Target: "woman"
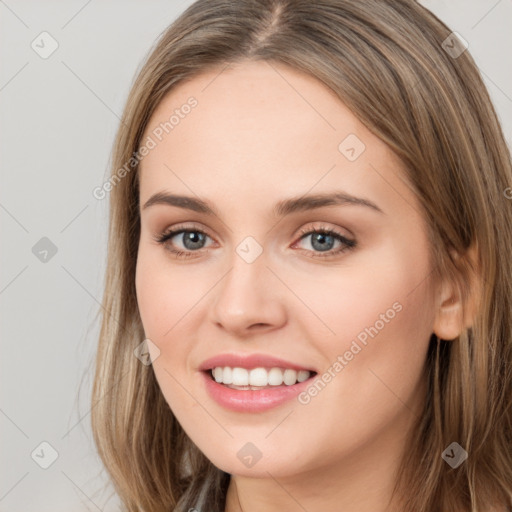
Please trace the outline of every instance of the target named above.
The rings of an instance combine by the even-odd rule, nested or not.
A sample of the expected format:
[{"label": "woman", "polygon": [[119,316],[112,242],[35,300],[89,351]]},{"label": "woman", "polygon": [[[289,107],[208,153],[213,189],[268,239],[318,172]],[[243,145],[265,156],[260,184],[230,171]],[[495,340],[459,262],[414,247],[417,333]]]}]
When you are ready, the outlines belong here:
[{"label": "woman", "polygon": [[416,1],[306,0],[199,0],[187,9],[162,36],[133,83],[114,148],[111,179],[102,188],[110,193],[111,214],[104,310],[93,393],[92,425],[97,448],[127,511],[201,510],[235,512],[286,510],[431,511],[504,511],[512,505],[511,409],[512,287],[511,157],[491,101],[464,42]]}]

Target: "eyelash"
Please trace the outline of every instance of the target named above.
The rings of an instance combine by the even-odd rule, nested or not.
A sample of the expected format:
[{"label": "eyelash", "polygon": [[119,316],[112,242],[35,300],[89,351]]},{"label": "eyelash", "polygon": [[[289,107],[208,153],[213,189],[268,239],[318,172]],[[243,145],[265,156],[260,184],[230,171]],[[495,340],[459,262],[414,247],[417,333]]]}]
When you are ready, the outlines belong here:
[{"label": "eyelash", "polygon": [[[318,233],[334,237],[343,244],[339,249],[326,251],[325,254],[314,251],[307,251],[316,253],[314,258],[328,258],[347,251],[353,250],[357,245],[356,241],[347,238],[340,233],[333,229],[324,227],[309,229],[301,229],[299,241],[306,236]],[[178,234],[183,233],[200,233],[209,237],[207,233],[201,229],[192,227],[179,226],[171,230],[166,231],[154,238],[156,242],[162,245],[166,245],[166,242]],[[193,253],[199,252],[199,250],[195,251],[186,251],[177,250],[167,245],[166,248],[178,258],[191,258]]]}]

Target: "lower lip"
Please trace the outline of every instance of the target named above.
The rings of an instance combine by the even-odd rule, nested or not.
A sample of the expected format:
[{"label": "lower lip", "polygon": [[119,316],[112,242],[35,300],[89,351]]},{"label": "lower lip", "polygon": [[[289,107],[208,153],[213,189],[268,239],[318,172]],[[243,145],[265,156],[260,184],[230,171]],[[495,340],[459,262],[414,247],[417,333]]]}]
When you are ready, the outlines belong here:
[{"label": "lower lip", "polygon": [[290,386],[284,385],[258,390],[237,390],[218,383],[211,376],[211,372],[202,371],[202,373],[208,393],[218,404],[227,409],[239,412],[261,412],[276,407],[293,398],[306,389],[316,374],[304,381]]}]

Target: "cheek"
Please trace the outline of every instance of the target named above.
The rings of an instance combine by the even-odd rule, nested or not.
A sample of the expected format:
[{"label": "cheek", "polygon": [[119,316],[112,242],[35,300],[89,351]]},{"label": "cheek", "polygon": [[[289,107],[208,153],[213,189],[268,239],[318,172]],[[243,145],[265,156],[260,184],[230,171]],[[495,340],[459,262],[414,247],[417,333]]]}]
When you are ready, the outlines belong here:
[{"label": "cheek", "polygon": [[357,395],[358,405],[364,404],[367,414],[381,414],[383,418],[401,410],[408,401],[412,400],[422,380],[428,345],[432,331],[433,311],[430,296],[429,282],[425,277],[427,261],[411,259],[407,262],[396,259],[397,265],[377,280],[369,280],[358,289],[360,293],[344,303],[346,310],[342,317],[346,322],[337,321],[337,330],[342,334],[334,356],[342,354],[347,363],[342,372],[347,393]]},{"label": "cheek", "polygon": [[207,270],[200,272],[189,266],[183,266],[171,261],[165,252],[146,247],[139,247],[135,281],[139,311],[145,334],[159,349],[159,355],[153,365],[156,376],[163,386],[163,390],[174,388],[177,384],[171,376],[184,377],[193,370],[190,366],[192,353],[196,350],[197,331],[205,316],[206,296],[218,279],[213,272]]},{"label": "cheek", "polygon": [[[427,280],[422,281],[421,261],[417,261],[421,268],[398,260],[394,271],[388,266],[386,272],[369,275],[352,272],[341,278],[338,284],[350,283],[350,288],[344,289],[331,282],[329,294],[309,295],[319,304],[323,303],[321,317],[336,335],[316,335],[314,339],[316,350],[322,353],[324,364],[313,384],[301,398],[309,428],[313,432],[323,431],[327,439],[337,439],[341,432],[353,443],[339,449],[354,449],[388,426],[412,417],[408,411],[415,406],[421,384],[432,319],[428,306]],[[312,333],[311,324],[303,323],[304,332]]]},{"label": "cheek", "polygon": [[135,281],[139,311],[145,335],[154,344],[150,350],[152,357],[152,368],[163,395],[174,413],[187,416],[189,410],[194,407],[195,403],[179,384],[186,381],[187,373],[186,361],[190,350],[190,342],[193,338],[192,333],[183,333],[183,327],[187,325],[187,314],[198,300],[195,293],[190,291],[192,287],[188,287],[183,273],[171,268],[164,258],[152,251],[141,247],[138,255]]},{"label": "cheek", "polygon": [[193,287],[187,277],[187,273],[180,271],[178,267],[170,265],[165,256],[153,248],[140,247],[138,255],[135,282],[139,309],[146,336],[161,344],[164,338],[170,337],[172,329],[192,306],[195,297],[200,292],[195,281]]},{"label": "cheek", "polygon": [[430,293],[429,264],[426,247],[419,242],[413,252],[410,247],[388,246],[372,253],[372,261],[331,269],[302,281],[298,294],[307,298],[308,306],[316,315],[295,315],[305,332],[309,332],[315,342],[317,350],[321,351],[327,369],[339,361],[338,356],[343,356],[342,368],[339,364],[330,371],[338,374],[345,373],[347,385],[366,386],[369,397],[372,386],[380,386],[377,375],[407,393],[406,386],[413,386],[420,375],[432,329],[434,314],[432,298]]},{"label": "cheek", "polygon": [[154,261],[149,252],[139,248],[136,267],[135,284],[137,297],[137,301],[142,323],[144,328],[145,335],[152,340],[158,338],[163,331],[163,313],[162,308],[165,307],[165,302],[162,302],[162,274],[158,264]]},{"label": "cheek", "polygon": [[293,309],[294,320],[301,322],[307,332],[319,332],[315,337],[326,348],[330,346],[336,349],[358,336],[364,342],[365,334],[369,336],[368,331],[408,330],[411,325],[423,328],[432,321],[432,304],[430,300],[427,277],[429,272],[428,260],[422,252],[389,246],[373,252],[370,258],[365,256],[364,261],[355,258],[338,267],[321,268],[313,272],[303,272],[287,271],[286,278],[288,282],[294,282],[294,293],[303,300],[296,307],[302,309],[302,315],[297,309]]}]

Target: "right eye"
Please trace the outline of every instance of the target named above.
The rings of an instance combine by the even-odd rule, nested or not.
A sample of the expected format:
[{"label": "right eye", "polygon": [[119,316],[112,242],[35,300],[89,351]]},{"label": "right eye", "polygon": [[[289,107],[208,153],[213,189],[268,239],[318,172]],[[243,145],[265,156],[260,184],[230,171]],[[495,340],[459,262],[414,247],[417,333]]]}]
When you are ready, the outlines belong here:
[{"label": "right eye", "polygon": [[[180,258],[186,258],[191,257],[194,252],[199,252],[203,247],[206,238],[210,238],[205,232],[197,228],[184,229],[183,227],[177,227],[170,230],[165,231],[156,237],[155,240],[176,256]],[[183,249],[176,248],[175,243],[171,240],[175,238],[182,243]]]}]

